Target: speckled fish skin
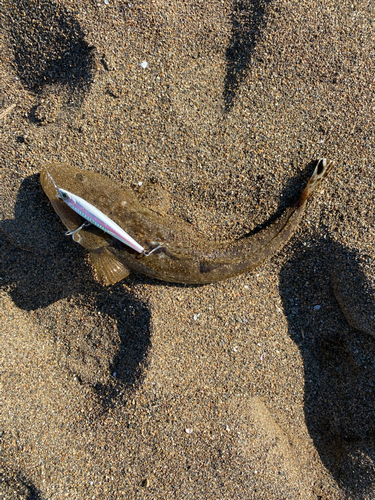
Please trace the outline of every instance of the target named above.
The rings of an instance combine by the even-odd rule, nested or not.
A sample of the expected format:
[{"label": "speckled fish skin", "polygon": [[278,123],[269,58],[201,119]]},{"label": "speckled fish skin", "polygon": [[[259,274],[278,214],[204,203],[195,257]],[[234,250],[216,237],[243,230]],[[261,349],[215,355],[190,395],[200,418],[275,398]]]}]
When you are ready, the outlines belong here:
[{"label": "speckled fish skin", "polygon": [[123,188],[106,176],[59,163],[47,164],[41,174],[41,183],[56,212],[69,231],[73,231],[82,225],[82,218],[58,198],[52,178],[57,186],[79,196],[99,209],[121,227],[148,251],[161,244],[160,249],[148,256],[141,255],[107,234],[92,226],[82,228],[72,238],[89,251],[96,277],[105,284],[114,284],[125,277],[133,270],[162,281],[191,284],[204,284],[223,280],[249,271],[274,255],[285,245],[295,231],[304,212],[307,200],[320,185],[333,166],[333,161],[318,160],[316,168],[296,203],[291,206],[270,226],[254,235],[237,240],[218,243],[205,240],[191,225],[180,219],[162,215],[142,205],[131,191]]}]

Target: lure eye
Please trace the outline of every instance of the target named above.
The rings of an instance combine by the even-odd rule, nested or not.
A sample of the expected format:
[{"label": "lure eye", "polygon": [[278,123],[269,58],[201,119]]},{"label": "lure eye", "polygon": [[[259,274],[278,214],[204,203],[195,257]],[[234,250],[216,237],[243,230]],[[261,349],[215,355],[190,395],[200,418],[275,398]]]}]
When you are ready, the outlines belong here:
[{"label": "lure eye", "polygon": [[61,195],[63,199],[67,199],[67,194],[64,192],[62,192]]}]

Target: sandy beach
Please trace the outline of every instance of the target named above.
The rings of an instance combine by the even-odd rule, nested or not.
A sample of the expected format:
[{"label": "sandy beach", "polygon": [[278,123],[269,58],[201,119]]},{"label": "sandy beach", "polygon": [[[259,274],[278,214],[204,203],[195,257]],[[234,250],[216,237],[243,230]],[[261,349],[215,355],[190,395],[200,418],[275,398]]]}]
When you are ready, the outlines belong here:
[{"label": "sandy beach", "polygon": [[[108,0],[3,0],[0,10],[0,497],[6,500],[116,499],[191,500],[375,500],[375,130],[375,4],[369,1],[223,0],[132,1]],[[136,273],[107,288],[95,280],[84,249],[63,234],[65,229],[40,186],[39,173],[46,163],[57,161],[100,173],[142,197],[145,184],[152,183],[171,195],[169,214],[185,220],[212,241],[233,240],[267,225],[296,198],[305,184],[318,158],[334,159],[336,165],[324,185],[308,204],[302,223],[288,244],[275,256],[254,271],[229,280],[202,286],[189,286],[156,281]]]}]

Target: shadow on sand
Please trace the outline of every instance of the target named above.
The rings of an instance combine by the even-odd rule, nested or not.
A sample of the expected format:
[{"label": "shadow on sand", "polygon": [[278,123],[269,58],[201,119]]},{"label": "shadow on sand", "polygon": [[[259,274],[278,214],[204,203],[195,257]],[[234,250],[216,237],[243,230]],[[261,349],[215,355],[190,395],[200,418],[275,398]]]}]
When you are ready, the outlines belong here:
[{"label": "shadow on sand", "polygon": [[232,108],[234,99],[241,83],[247,75],[252,55],[254,51],[261,29],[265,22],[265,13],[266,7],[270,0],[234,0],[231,15],[232,33],[226,53],[226,75],[224,85],[223,97],[225,106],[225,112],[229,112]]},{"label": "shadow on sand", "polygon": [[366,277],[361,270],[359,256],[328,239],[323,239],[306,248],[297,248],[293,259],[284,266],[280,278],[280,291],[291,337],[298,346],[303,357],[305,373],[305,415],[307,427],[322,460],[337,482],[353,499],[367,498],[374,487],[375,465],[375,338],[350,327],[336,299],[331,285],[332,273],[346,272],[344,267],[334,265],[343,256],[351,269],[346,278],[362,284],[359,290],[353,284],[352,295],[357,294],[359,301],[366,287]]},{"label": "shadow on sand", "polygon": [[[39,311],[39,316],[44,316],[43,310],[52,304],[64,298],[79,297],[80,304],[104,317],[109,316],[117,326],[117,331],[106,332],[107,340],[98,327],[86,332],[84,323],[78,325],[75,343],[82,332],[81,347],[83,366],[85,355],[96,351],[96,343],[118,344],[118,335],[120,339],[116,354],[107,362],[110,372],[117,374],[107,386],[97,382],[95,386],[103,404],[110,404],[117,393],[140,382],[142,375],[142,368],[147,362],[147,355],[150,344],[150,313],[147,305],[125,290],[121,283],[109,288],[104,288],[93,279],[85,260],[85,251],[64,234],[64,228],[53,211],[39,183],[39,175],[35,175],[23,181],[17,198],[14,220],[4,220],[0,222],[1,238],[0,284],[9,294],[17,307],[27,311]],[[58,322],[51,322],[50,332],[51,338],[57,338],[59,334]],[[73,335],[68,332],[64,338],[67,343]],[[46,311],[47,328],[48,330],[48,315]],[[107,352],[104,345],[102,353]]]}]

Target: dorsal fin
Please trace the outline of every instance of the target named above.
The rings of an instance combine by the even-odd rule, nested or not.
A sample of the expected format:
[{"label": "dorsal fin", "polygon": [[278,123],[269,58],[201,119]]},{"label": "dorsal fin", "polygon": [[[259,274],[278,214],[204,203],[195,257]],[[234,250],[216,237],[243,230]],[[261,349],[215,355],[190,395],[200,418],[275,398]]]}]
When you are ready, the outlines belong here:
[{"label": "dorsal fin", "polygon": [[105,247],[96,249],[89,252],[91,262],[93,266],[95,273],[97,279],[106,285],[112,285],[126,277],[130,274],[130,270],[123,264],[111,253],[109,249]]}]

